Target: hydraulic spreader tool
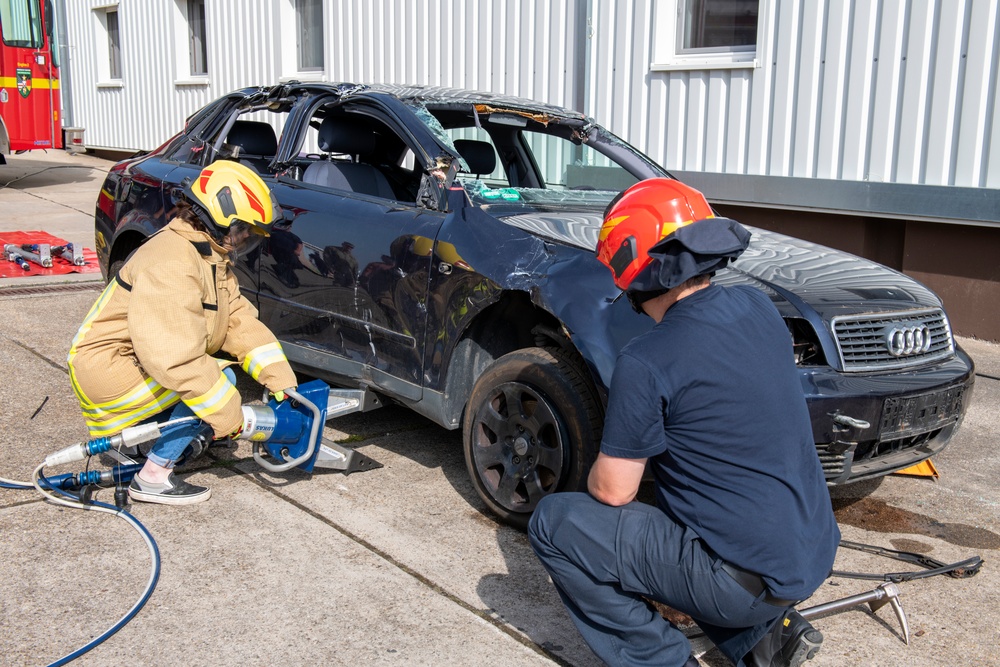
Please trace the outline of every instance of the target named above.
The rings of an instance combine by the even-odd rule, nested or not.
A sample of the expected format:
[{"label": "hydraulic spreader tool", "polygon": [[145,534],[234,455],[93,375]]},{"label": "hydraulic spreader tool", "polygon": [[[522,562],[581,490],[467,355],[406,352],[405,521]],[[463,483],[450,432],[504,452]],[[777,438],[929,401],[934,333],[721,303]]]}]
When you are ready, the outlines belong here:
[{"label": "hydraulic spreader tool", "polygon": [[[367,396],[365,390],[331,389],[322,381],[314,380],[286,393],[290,400],[280,401],[272,398],[267,406],[243,405],[244,427],[234,438],[252,441],[254,460],[268,471],[282,472],[296,467],[310,474],[317,467],[338,470],[346,474],[382,466],[376,462],[356,451],[322,439],[323,426],[327,420],[364,409]],[[125,486],[141,468],[133,459],[145,444],[155,442],[164,427],[188,421],[196,421],[198,417],[186,417],[161,423],[148,423],[126,428],[119,434],[76,444],[47,456],[41,467],[48,467],[81,461],[98,454],[108,453],[118,460],[127,463],[105,471],[89,471],[52,477],[38,477],[42,488],[76,491],[91,486]],[[200,454],[209,443],[201,442],[189,446],[182,460],[187,460]]]},{"label": "hydraulic spreader tool", "polygon": [[[128,522],[140,535],[149,549],[152,563],[150,577],[142,597],[116,624],[86,645],[50,664],[63,666],[100,644],[119,630],[142,608],[152,593],[158,580],[160,564],[159,550],[149,531],[127,511],[128,498],[127,485],[143,466],[138,462],[143,446],[153,443],[167,426],[198,420],[192,416],[159,423],[147,423],[126,428],[118,434],[77,443],[49,455],[34,470],[31,482],[19,482],[0,478],[0,488],[35,489],[52,502],[68,507],[110,513]],[[322,438],[325,421],[336,417],[377,407],[377,399],[367,390],[332,389],[319,379],[299,386],[297,390],[286,390],[287,400],[271,399],[267,405],[243,405],[243,429],[234,437],[252,442],[254,460],[268,471],[281,472],[296,468],[311,474],[316,467],[338,470],[345,474],[382,467],[379,463],[356,451]],[[182,462],[197,458],[211,443],[211,430],[206,427],[185,452]],[[70,464],[88,460],[88,470],[46,477],[42,470],[53,466]],[[105,453],[120,462],[109,470],[89,470],[89,458]],[[115,487],[115,505],[98,502],[91,497],[99,487]]]}]

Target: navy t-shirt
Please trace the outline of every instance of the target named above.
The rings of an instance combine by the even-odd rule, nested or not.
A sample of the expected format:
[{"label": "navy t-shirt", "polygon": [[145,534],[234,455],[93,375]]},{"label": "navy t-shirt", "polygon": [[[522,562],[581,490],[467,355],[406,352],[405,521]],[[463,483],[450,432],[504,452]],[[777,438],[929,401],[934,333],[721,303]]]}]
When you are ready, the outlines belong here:
[{"label": "navy t-shirt", "polygon": [[614,371],[601,449],[609,457],[648,458],[656,481],[658,505],[675,520],[693,529],[715,553],[726,561],[762,576],[776,598],[807,599],[830,572],[840,537],[812,436],[810,419],[793,357],[788,329],[768,297],[755,288],[710,286],[676,302],[652,330],[634,339],[621,352]]}]

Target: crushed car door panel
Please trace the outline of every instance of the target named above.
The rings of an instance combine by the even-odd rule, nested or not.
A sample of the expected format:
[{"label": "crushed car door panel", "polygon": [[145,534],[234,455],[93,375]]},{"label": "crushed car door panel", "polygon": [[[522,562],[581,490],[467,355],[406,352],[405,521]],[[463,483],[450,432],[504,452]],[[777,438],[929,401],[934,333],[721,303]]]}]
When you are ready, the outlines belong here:
[{"label": "crushed car door panel", "polygon": [[273,191],[284,208],[287,222],[274,231],[262,251],[259,278],[260,317],[282,340],[330,355],[329,372],[359,379],[376,387],[389,388],[411,400],[419,399],[427,309],[427,284],[432,262],[432,244],[445,213],[418,207],[414,200],[422,168],[399,166],[405,152],[422,154],[420,147],[411,147],[412,139],[369,102],[367,106],[314,105],[310,122],[299,125],[310,136],[297,138],[303,147],[297,155],[285,155],[291,176],[280,177]]}]

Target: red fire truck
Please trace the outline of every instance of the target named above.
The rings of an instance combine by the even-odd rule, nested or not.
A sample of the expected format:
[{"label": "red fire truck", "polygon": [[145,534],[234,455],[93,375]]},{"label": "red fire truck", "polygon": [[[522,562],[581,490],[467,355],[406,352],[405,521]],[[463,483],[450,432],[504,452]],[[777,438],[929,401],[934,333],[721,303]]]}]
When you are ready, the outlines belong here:
[{"label": "red fire truck", "polygon": [[0,0],[0,121],[0,164],[4,161],[3,154],[27,150],[63,147],[60,108],[59,68],[55,9],[51,0]]}]

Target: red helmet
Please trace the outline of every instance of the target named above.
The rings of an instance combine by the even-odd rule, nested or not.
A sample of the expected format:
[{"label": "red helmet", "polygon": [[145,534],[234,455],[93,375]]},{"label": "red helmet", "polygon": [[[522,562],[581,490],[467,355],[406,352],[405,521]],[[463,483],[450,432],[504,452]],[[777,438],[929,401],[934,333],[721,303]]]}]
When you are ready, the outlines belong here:
[{"label": "red helmet", "polygon": [[655,178],[642,181],[625,190],[608,208],[600,233],[596,251],[598,259],[612,270],[616,286],[623,290],[628,289],[635,279],[653,261],[648,252],[653,246],[679,228],[699,220],[714,217],[711,207],[700,192],[676,180],[667,178]]}]

